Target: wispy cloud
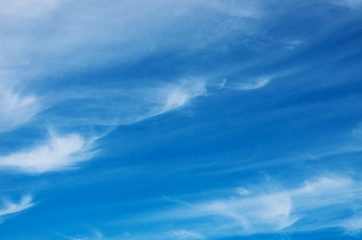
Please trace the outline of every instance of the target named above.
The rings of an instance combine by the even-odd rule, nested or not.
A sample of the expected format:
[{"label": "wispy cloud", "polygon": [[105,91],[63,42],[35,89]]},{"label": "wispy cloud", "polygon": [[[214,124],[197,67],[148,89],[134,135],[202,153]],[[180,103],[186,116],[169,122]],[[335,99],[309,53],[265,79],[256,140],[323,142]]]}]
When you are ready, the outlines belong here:
[{"label": "wispy cloud", "polygon": [[15,203],[8,200],[3,200],[2,206],[0,208],[0,221],[2,220],[2,216],[3,217],[20,212],[25,210],[33,206],[34,206],[34,201],[33,203],[32,198],[30,195],[26,195],[25,197],[24,195],[20,201],[21,202]]},{"label": "wispy cloud", "polygon": [[100,240],[105,239],[100,231],[95,229],[92,229],[91,233],[87,234],[78,234],[75,236],[70,236],[58,233],[56,234],[66,239],[71,240]]},{"label": "wispy cloud", "polygon": [[28,122],[38,113],[40,109],[40,105],[38,99],[34,96],[25,96],[20,93],[22,92],[16,92],[11,88],[3,83],[4,84],[0,84],[0,132],[5,132],[10,131],[17,127],[22,125]]},{"label": "wispy cloud", "polygon": [[201,96],[206,94],[206,90],[205,81],[195,80],[183,81],[179,84],[168,87],[167,87],[161,91],[166,92],[162,95],[166,97],[164,101],[164,105],[162,108],[161,113],[169,111],[173,109],[181,107],[188,103],[190,100],[196,97]]},{"label": "wispy cloud", "polygon": [[[246,23],[250,24],[250,19],[255,20],[263,16],[257,3],[233,1],[226,2],[217,0],[207,1],[203,0],[178,2],[170,1],[156,1],[151,4],[147,4],[141,10],[138,6],[142,1],[112,3],[86,2],[87,14],[83,13],[84,1],[74,2],[51,0],[10,1],[6,0],[0,12],[9,19],[0,34],[0,58],[1,64],[11,77],[28,84],[36,80],[38,86],[46,85],[46,77],[96,67],[113,66],[115,61],[120,65],[146,58],[155,53],[159,54],[182,50],[191,53],[196,52],[209,44],[217,42],[233,32],[247,31]],[[141,90],[122,89],[117,93],[108,95],[108,91],[98,91],[101,87],[97,84],[88,84],[89,92],[94,91],[93,98],[83,98],[86,106],[76,102],[70,105],[70,111],[58,113],[53,116],[45,115],[49,124],[83,124],[86,120],[88,125],[109,125],[130,124],[183,106],[196,96],[205,95],[205,81],[193,80],[180,83],[174,79],[169,79],[173,84],[148,89],[141,86]],[[39,110],[39,100],[37,96],[23,96],[20,92],[8,91],[0,102],[0,106],[7,111],[0,118],[0,123],[8,131],[31,120]],[[73,101],[67,93],[72,90],[55,88],[42,92],[43,101],[49,108],[56,109],[61,103]],[[258,88],[267,83],[257,82],[237,87],[245,90]],[[11,102],[16,102],[9,111],[2,107]],[[37,37],[43,34],[40,29],[50,29],[45,37]],[[78,91],[78,100],[86,95]],[[62,84],[67,86],[67,80],[61,78]],[[67,96],[56,98],[58,92]],[[130,24],[138,27],[129,29]],[[130,95],[122,95],[126,90]],[[106,97],[96,99],[96,95]],[[199,11],[201,7],[208,11]]]},{"label": "wispy cloud", "polygon": [[362,230],[362,216],[358,215],[360,216],[355,216],[351,218],[345,220],[340,223],[339,222],[339,226],[345,229],[347,233],[347,234],[354,235],[358,235]]},{"label": "wispy cloud", "polygon": [[226,87],[229,88],[236,90],[253,90],[265,87],[266,85],[270,83],[270,79],[266,77],[263,77],[252,80],[248,80],[243,82],[228,82],[226,83]]},{"label": "wispy cloud", "polygon": [[[209,1],[202,0],[177,2],[156,0],[150,4],[143,1],[100,3],[96,1],[83,1],[75,2],[51,0],[10,1],[5,0],[1,12],[5,16],[15,16],[3,27],[12,29],[17,28],[16,34],[9,34],[5,31],[0,33],[3,37],[0,42],[3,47],[0,50],[7,60],[7,66],[14,72],[19,66],[19,62],[23,62],[21,66],[31,70],[33,75],[46,76],[52,75],[56,72],[66,72],[87,67],[102,66],[110,61],[129,62],[144,58],[155,52],[160,53],[180,49],[191,52],[218,41],[232,32],[247,29],[246,19],[252,19],[261,15],[256,4],[248,2],[230,1],[226,2],[217,0]],[[46,36],[41,38],[37,37],[41,32],[43,28],[51,29]],[[223,18],[209,18],[223,13]],[[81,11],[86,5],[87,13]],[[190,18],[196,13],[198,17]],[[199,11],[201,7],[207,11]],[[138,8],[141,3],[144,8]],[[132,25],[138,28],[128,28]],[[233,24],[229,24],[232,19]]]},{"label": "wispy cloud", "polygon": [[[356,207],[354,203],[361,200],[362,188],[358,182],[347,177],[329,176],[321,176],[319,178],[305,182],[300,186],[293,189],[285,189],[273,190],[262,187],[254,190],[248,194],[230,194],[226,196],[217,197],[210,200],[190,202],[180,205],[178,208],[140,219],[141,222],[154,221],[168,221],[172,220],[174,226],[190,229],[191,232],[194,231],[205,237],[245,235],[253,234],[304,231],[312,231],[320,229],[333,227],[342,228],[346,228],[354,232],[359,231],[360,226],[358,221],[347,220],[349,216],[341,216],[340,212],[356,211]],[[340,218],[345,218],[345,222],[341,223]]]},{"label": "wispy cloud", "polygon": [[91,159],[95,155],[95,151],[93,149],[93,144],[96,139],[85,139],[77,134],[71,134],[63,136],[59,136],[51,133],[51,137],[42,145],[36,146],[33,148],[8,155],[0,157],[0,168],[7,169],[11,169],[17,171],[31,173],[42,173],[50,171],[57,171],[72,168],[79,162]]},{"label": "wispy cloud", "polygon": [[[56,125],[80,125],[84,126],[95,125],[109,126],[128,125],[168,112],[172,110],[186,106],[191,100],[201,96],[206,95],[207,91],[204,80],[196,78],[184,80],[175,80],[168,83],[162,82],[151,84],[145,83],[141,85],[131,86],[124,88],[120,87],[111,89],[107,88],[97,88],[91,85],[86,89],[77,89],[71,90],[65,94],[60,94],[54,93],[53,98],[53,107],[49,107],[50,111],[46,113],[48,121],[51,120]],[[59,106],[66,106],[69,111],[58,111]]]},{"label": "wispy cloud", "polygon": [[183,240],[200,239],[205,239],[203,238],[205,237],[200,234],[199,233],[185,230],[174,230],[170,232],[171,237],[174,239],[174,238]]}]

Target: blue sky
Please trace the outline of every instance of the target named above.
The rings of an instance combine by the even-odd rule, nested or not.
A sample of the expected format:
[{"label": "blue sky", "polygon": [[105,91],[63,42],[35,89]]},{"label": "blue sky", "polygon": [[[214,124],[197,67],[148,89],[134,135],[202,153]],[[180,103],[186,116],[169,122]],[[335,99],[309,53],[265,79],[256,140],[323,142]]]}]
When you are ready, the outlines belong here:
[{"label": "blue sky", "polygon": [[36,0],[0,0],[0,240],[7,240],[200,240],[279,239],[283,240],[314,239],[360,239],[362,235],[362,0],[273,1],[209,0],[100,1]]}]

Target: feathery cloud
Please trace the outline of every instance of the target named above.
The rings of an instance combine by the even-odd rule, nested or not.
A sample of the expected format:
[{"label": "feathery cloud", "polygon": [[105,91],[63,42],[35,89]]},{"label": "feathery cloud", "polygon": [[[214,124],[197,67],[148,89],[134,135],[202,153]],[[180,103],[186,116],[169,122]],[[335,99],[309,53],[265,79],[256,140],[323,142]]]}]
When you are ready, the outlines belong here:
[{"label": "feathery cloud", "polygon": [[[335,227],[348,229],[351,232],[360,232],[359,221],[349,221],[347,216],[339,216],[337,212],[346,211],[355,211],[354,202],[361,200],[362,188],[359,183],[347,177],[323,176],[311,181],[307,181],[299,187],[292,189],[271,191],[264,189],[257,189],[247,194],[233,194],[205,201],[188,202],[168,211],[162,212],[149,218],[145,218],[140,221],[167,221],[172,220],[175,226],[190,229],[191,232],[195,231],[206,238],[209,236],[220,236],[225,237],[238,235],[240,236],[254,234],[301,231],[312,231],[326,228]],[[346,221],[340,222],[340,218],[345,218]],[[192,225],[184,224],[191,221]],[[241,189],[237,187],[236,192]]]},{"label": "feathery cloud", "polygon": [[23,151],[0,157],[0,168],[6,169],[10,169],[21,172],[34,173],[42,173],[50,171],[57,171],[67,169],[74,167],[77,163],[91,159],[95,155],[95,151],[92,149],[95,139],[86,140],[77,134],[71,134],[63,136],[59,136],[52,134],[45,144]]},{"label": "feathery cloud", "polygon": [[242,82],[236,83],[231,84],[229,87],[236,90],[253,90],[261,88],[265,86],[270,83],[270,79],[268,78],[258,78],[258,79],[251,81]]},{"label": "feathery cloud", "polygon": [[[128,125],[150,118],[187,105],[192,99],[206,95],[207,90],[205,85],[205,81],[200,79],[191,79],[187,80],[176,80],[169,83],[162,82],[150,85],[146,83],[142,85],[130,86],[127,88],[120,87],[111,89],[107,88],[102,88],[96,89],[93,85],[86,89],[75,89],[71,90],[64,95],[57,95],[54,93],[53,98],[57,100],[52,103],[54,106],[49,108],[48,115],[48,120],[51,119],[54,124],[66,125],[80,125],[84,126],[95,125],[107,126]],[[67,111],[61,111],[66,105]]]},{"label": "feathery cloud", "polygon": [[0,84],[0,132],[5,132],[10,131],[28,122],[40,111],[40,107],[39,102],[35,96],[23,96],[20,92],[16,92],[4,84]]},{"label": "feathery cloud", "polygon": [[6,200],[3,201],[3,206],[1,206],[0,211],[0,221],[2,221],[2,218],[7,216],[13,214],[23,211],[33,206],[34,206],[34,201],[33,203],[32,198],[30,195],[26,195],[25,197],[24,195],[19,203],[16,203]]},{"label": "feathery cloud", "polygon": [[171,87],[167,87],[162,91],[166,92],[162,95],[167,97],[166,98],[163,102],[164,102],[161,112],[162,113],[169,111],[173,109],[181,107],[188,103],[190,100],[194,98],[199,96],[206,95],[206,89],[205,82],[203,81],[195,80],[192,80],[188,81],[184,81],[179,84],[170,86]]}]

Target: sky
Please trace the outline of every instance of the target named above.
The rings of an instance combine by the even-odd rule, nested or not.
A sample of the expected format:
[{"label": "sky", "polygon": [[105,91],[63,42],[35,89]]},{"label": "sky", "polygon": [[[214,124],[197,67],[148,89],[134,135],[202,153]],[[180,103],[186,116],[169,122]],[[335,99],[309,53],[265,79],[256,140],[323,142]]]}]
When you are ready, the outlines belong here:
[{"label": "sky", "polygon": [[255,0],[141,0],[124,1],[106,0],[0,0],[0,240],[278,240],[333,239],[354,240],[362,237],[362,0],[269,1]]}]

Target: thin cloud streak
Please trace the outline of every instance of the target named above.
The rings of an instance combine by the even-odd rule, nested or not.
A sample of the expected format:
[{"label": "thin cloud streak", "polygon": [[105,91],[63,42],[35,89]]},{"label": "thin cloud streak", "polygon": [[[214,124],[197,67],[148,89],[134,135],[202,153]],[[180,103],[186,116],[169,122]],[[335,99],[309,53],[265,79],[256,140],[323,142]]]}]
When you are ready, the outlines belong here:
[{"label": "thin cloud streak", "polygon": [[270,79],[268,78],[259,78],[255,80],[251,80],[243,82],[230,82],[232,83],[226,82],[225,87],[235,90],[243,90],[247,91],[250,90],[254,90],[265,87],[267,85],[270,83]]}]

